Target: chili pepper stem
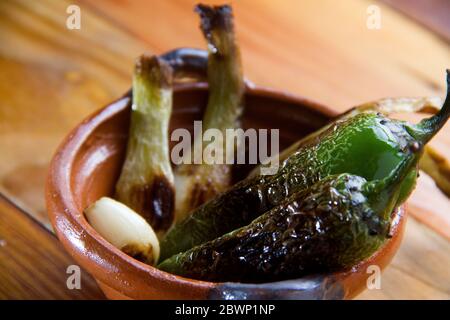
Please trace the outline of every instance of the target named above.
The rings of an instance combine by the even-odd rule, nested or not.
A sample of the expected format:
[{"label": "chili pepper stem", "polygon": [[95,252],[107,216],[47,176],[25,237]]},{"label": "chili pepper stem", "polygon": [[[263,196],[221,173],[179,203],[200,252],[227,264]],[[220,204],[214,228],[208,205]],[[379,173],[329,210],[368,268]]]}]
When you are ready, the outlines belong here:
[{"label": "chili pepper stem", "polygon": [[450,116],[450,69],[447,69],[447,93],[446,98],[442,107],[438,113],[429,118],[422,120],[417,126],[422,133],[419,132],[419,139],[422,143],[424,145],[443,127]]}]

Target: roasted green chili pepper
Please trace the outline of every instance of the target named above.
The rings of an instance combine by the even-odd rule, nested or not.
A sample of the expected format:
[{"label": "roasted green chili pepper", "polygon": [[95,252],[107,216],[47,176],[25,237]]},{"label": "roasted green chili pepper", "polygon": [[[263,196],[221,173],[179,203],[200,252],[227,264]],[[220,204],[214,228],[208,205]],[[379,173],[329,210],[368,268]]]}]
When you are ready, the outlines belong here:
[{"label": "roasted green chili pepper", "polygon": [[[386,98],[356,106],[345,112],[337,116],[334,121],[347,118],[369,111],[382,113],[387,116],[393,113],[400,112],[412,113],[417,112],[424,112],[432,114],[436,114],[442,106],[443,101],[438,97],[427,97],[423,98]],[[324,127],[299,140],[281,152],[279,156],[279,161],[283,161],[286,159],[308,141],[327,129],[332,125],[332,123]],[[248,176],[254,176],[260,173],[261,169],[261,166],[256,166]]]},{"label": "roasted green chili pepper", "polygon": [[116,198],[134,210],[146,219],[155,230],[162,232],[168,229],[173,222],[174,196],[173,176],[169,157],[168,128],[172,107],[172,71],[169,65],[157,57],[142,56],[137,61],[133,77],[131,120],[126,155],[121,174],[116,186]]},{"label": "roasted green chili pepper", "polygon": [[[359,113],[354,116],[338,120],[306,141],[300,148],[285,160],[276,174],[269,176],[257,176],[248,178],[196,209],[192,215],[171,229],[161,243],[161,259],[163,260],[173,255],[220,236],[247,224],[260,215],[281,203],[289,196],[312,185],[330,175],[347,173],[359,176],[369,181],[384,178],[390,175],[404,159],[411,157],[414,150],[422,147],[437,133],[449,117],[450,111],[450,99],[449,94],[440,112],[416,125],[402,121],[390,119],[380,113],[370,112]],[[449,73],[447,79],[448,85],[450,81]]]},{"label": "roasted green chili pepper", "polygon": [[[209,88],[209,98],[202,125],[205,131],[209,129],[220,130],[224,136],[226,130],[238,127],[238,119],[242,111],[243,104],[244,84],[239,49],[235,37],[231,7],[226,5],[214,7],[199,5],[195,8],[201,18],[201,28],[208,43],[208,61],[207,72]],[[191,152],[183,156],[188,160],[188,164],[183,164],[176,168],[175,175],[176,196],[175,215],[176,222],[182,220],[194,209],[230,186],[231,182],[231,168],[227,161],[226,156],[232,154],[226,147],[223,142],[218,142],[216,150],[219,154],[223,153],[219,164],[212,164],[213,159],[204,159],[200,163],[196,163],[196,159],[193,161]],[[194,143],[194,148],[197,148],[199,156],[203,154],[202,136]]]},{"label": "roasted green chili pepper", "polygon": [[[357,106],[338,116],[337,119],[342,119],[350,117],[360,113],[369,111],[380,112],[388,116],[393,113],[423,113],[436,114],[442,108],[442,99],[435,97],[425,97],[421,98],[387,98],[374,101]],[[450,161],[443,156],[440,151],[428,144],[425,149],[422,157],[419,163],[419,169],[423,171],[429,175],[440,189],[448,196],[450,196]],[[327,125],[325,127],[311,134],[296,142],[284,150],[278,155],[279,161],[283,161],[287,158],[309,140],[327,128]],[[261,166],[256,166],[248,176],[255,176],[261,172]]]},{"label": "roasted green chili pepper", "polygon": [[392,212],[413,189],[416,175],[416,167],[421,149],[415,149],[409,157],[405,158],[385,179],[369,181],[361,177],[348,174],[332,175],[295,194],[282,204],[254,220],[251,224],[165,260],[158,266],[161,270],[196,279],[213,281],[260,282],[274,281],[298,277],[313,273],[330,272],[348,268],[374,253],[388,236]]},{"label": "roasted green chili pepper", "polygon": [[[418,112],[436,114],[440,109],[442,105],[441,99],[437,97],[429,97],[425,98],[405,98],[383,99],[361,105],[351,109],[339,117],[345,117],[368,110],[378,111],[388,115],[395,112],[410,113]],[[450,161],[443,156],[440,151],[433,147],[434,146],[427,145],[424,149],[423,155],[419,163],[419,169],[428,174],[434,181],[438,187],[448,196],[450,196]]]}]

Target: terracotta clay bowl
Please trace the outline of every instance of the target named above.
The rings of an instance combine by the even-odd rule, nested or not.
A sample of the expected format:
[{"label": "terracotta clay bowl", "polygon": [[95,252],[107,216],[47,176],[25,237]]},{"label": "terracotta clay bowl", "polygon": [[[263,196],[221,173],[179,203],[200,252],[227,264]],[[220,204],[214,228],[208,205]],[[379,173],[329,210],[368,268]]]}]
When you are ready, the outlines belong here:
[{"label": "terracotta clay bowl", "polygon": [[[125,254],[102,238],[88,223],[82,212],[90,204],[103,196],[111,196],[123,162],[128,132],[131,97],[127,94],[86,119],[73,130],[60,145],[51,163],[47,182],[46,197],[48,212],[56,234],[66,249],[80,265],[94,277],[108,298],[113,299],[129,298],[134,299],[350,299],[366,288],[367,279],[371,275],[369,266],[375,265],[382,269],[387,265],[395,254],[401,241],[406,220],[404,206],[393,212],[392,237],[371,257],[348,270],[339,273],[316,275],[285,281],[261,284],[215,283],[189,279],[167,273],[140,262]],[[321,127],[337,114],[331,109],[303,98],[278,91],[247,85],[246,94],[246,108],[241,122],[244,128],[276,128],[280,130],[280,147],[285,148],[305,135]],[[193,130],[193,120],[200,120],[207,101],[208,89],[205,83],[196,82],[177,85],[174,89],[174,99],[173,112],[170,126],[172,130],[183,127]],[[235,167],[236,180],[243,177],[250,167]]]}]

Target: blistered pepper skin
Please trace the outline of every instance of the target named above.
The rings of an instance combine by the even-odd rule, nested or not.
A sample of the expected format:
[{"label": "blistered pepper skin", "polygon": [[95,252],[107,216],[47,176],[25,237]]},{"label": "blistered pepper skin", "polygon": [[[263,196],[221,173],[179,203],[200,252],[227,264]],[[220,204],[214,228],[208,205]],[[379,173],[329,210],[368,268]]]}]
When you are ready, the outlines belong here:
[{"label": "blistered pepper skin", "polygon": [[370,181],[358,176],[347,174],[333,175],[294,195],[283,204],[262,215],[247,226],[167,259],[158,266],[161,270],[191,278],[210,281],[267,282],[294,278],[314,273],[329,272],[346,269],[374,253],[388,237],[392,210],[400,203],[400,190],[413,189],[413,184],[407,178],[420,157],[416,156],[403,162],[387,179]]},{"label": "blistered pepper skin", "polygon": [[[284,202],[289,196],[307,188],[330,175],[346,173],[359,176],[367,180],[382,179],[392,174],[403,161],[413,158],[417,153],[442,127],[450,115],[450,99],[448,95],[439,113],[415,125],[402,121],[390,119],[382,114],[368,111],[338,120],[302,143],[297,151],[284,160],[276,174],[269,176],[257,175],[246,179],[196,209],[189,217],[173,227],[168,233],[161,243],[161,260],[213,239],[246,225],[265,212]],[[408,189],[401,194],[404,199],[410,194]],[[450,85],[450,73],[447,73],[447,89]],[[415,179],[410,179],[413,184]]]},{"label": "blistered pepper skin", "polygon": [[166,258],[224,234],[249,223],[258,216],[283,202],[289,196],[332,174],[349,173],[361,176],[369,180],[380,178],[385,176],[395,169],[399,162],[410,154],[409,145],[416,140],[403,128],[404,124],[390,119],[380,114],[372,113],[364,113],[345,121],[338,121],[327,130],[304,145],[296,152],[283,162],[279,170],[275,175],[267,176],[256,176],[242,181],[224,193],[196,209],[191,216],[171,229],[161,244],[162,257]]}]

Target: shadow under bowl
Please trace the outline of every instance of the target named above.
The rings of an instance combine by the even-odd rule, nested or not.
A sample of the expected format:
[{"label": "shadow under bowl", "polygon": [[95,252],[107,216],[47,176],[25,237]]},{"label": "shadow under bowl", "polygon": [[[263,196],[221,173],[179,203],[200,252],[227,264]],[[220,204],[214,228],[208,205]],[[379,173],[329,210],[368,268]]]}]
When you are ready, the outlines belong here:
[{"label": "shadow under bowl", "polygon": [[[344,272],[322,275],[315,275],[297,279],[263,284],[217,283],[189,279],[164,272],[136,260],[117,249],[100,236],[86,221],[83,211],[87,206],[101,197],[112,195],[124,160],[129,126],[131,98],[126,95],[90,116],[71,131],[59,147],[51,162],[46,189],[46,199],[48,211],[53,227],[59,239],[74,259],[94,277],[108,298],[113,299],[350,299],[365,289],[369,275],[367,268],[373,264],[382,269],[389,263],[400,245],[406,219],[403,206],[393,212],[392,237],[372,256]],[[243,129],[252,128],[279,129],[280,148],[286,147],[311,132],[321,127],[337,114],[329,108],[300,97],[269,89],[252,86],[247,86],[245,100],[246,108],[242,118]],[[208,90],[206,83],[190,83],[175,86],[173,111],[170,126],[171,131],[177,128],[186,128],[193,131],[193,120],[200,120],[207,102]],[[236,180],[243,178],[252,167],[236,165],[234,171]]]}]

